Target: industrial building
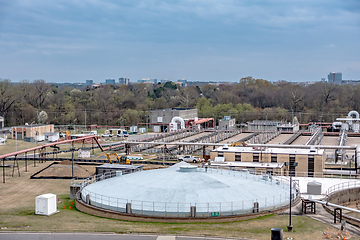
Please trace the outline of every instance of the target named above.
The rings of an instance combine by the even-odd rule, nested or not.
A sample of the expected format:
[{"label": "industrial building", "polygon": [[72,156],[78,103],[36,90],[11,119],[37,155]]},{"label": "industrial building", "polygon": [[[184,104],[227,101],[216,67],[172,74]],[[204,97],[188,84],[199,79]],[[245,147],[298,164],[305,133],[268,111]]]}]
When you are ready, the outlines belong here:
[{"label": "industrial building", "polygon": [[[281,174],[282,172],[291,171],[306,173],[308,177],[314,176],[314,173],[322,173],[324,168],[325,159],[324,150],[319,149],[277,148],[265,148],[261,147],[257,148],[247,147],[233,147],[223,146],[211,151],[210,154],[210,158],[214,161],[216,157],[223,157],[227,164],[232,167],[245,168],[253,171],[266,169],[267,172]],[[298,163],[298,166],[294,169],[289,169],[285,166],[287,162]],[[224,166],[225,162],[223,164],[219,163]]]},{"label": "industrial building", "polygon": [[25,139],[25,137],[35,137],[40,135],[44,135],[44,133],[53,132],[54,132],[54,124],[32,124],[34,125],[30,125],[18,126],[12,127],[12,139]]},{"label": "industrial building", "polygon": [[224,118],[219,120],[219,128],[222,130],[234,130],[236,127],[236,122],[235,118],[231,118],[230,116],[224,116]]},{"label": "industrial building", "polygon": [[294,123],[294,124],[282,121],[275,121],[257,120],[252,121],[254,122],[248,123],[247,130],[252,131],[270,131],[291,132],[295,132],[299,131],[299,125],[298,123]]},{"label": "industrial building", "polygon": [[150,123],[153,127],[154,132],[157,132],[162,131],[160,132],[166,131],[169,125],[174,117],[179,117],[186,121],[187,120],[192,119],[196,119],[196,121],[198,117],[198,113],[197,109],[193,108],[168,108],[170,109],[155,110],[151,110],[150,113]]}]

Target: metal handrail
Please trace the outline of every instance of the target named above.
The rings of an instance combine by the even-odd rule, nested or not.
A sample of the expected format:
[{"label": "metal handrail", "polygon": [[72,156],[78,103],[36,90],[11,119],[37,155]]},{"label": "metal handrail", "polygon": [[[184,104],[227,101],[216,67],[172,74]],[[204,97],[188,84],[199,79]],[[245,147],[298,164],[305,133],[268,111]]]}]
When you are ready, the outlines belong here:
[{"label": "metal handrail", "polygon": [[360,187],[360,182],[358,181],[348,181],[350,182],[346,182],[334,185],[327,189],[326,194],[327,197],[333,193],[338,191],[341,190],[347,189]]},{"label": "metal handrail", "polygon": [[[136,210],[140,211],[139,215],[154,215],[154,212],[170,214],[179,214],[189,212],[191,206],[197,206],[197,212],[201,212],[207,214],[209,217],[214,211],[221,215],[232,215],[251,214],[254,207],[254,202],[259,202],[259,212],[278,209],[288,205],[290,200],[289,194],[283,194],[257,199],[251,199],[239,201],[225,202],[210,202],[194,203],[196,204],[176,202],[178,203],[142,201],[111,197],[91,192],[84,188],[90,184],[117,176],[116,173],[107,172],[107,173],[96,175],[84,180],[81,184],[80,192],[82,193],[81,199],[85,200],[88,194],[93,204],[100,208],[109,209],[120,212],[124,212],[126,208],[125,205],[130,202],[132,206],[136,206]],[[300,189],[298,184],[294,183],[294,190],[293,200],[296,201],[300,196]],[[284,178],[274,179],[274,183],[279,184],[288,185],[289,180]],[[257,177],[257,181],[262,178],[254,174],[245,173],[234,171],[234,177],[236,172],[239,172],[236,174],[247,174],[248,177]],[[273,178],[270,178],[269,182],[273,182]],[[210,170],[215,170],[215,167]]]}]

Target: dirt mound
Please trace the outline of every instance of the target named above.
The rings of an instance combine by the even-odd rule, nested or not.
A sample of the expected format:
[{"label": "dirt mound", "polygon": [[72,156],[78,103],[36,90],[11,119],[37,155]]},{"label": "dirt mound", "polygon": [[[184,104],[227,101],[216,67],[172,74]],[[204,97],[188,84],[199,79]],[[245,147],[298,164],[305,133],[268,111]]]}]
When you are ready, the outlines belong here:
[{"label": "dirt mound", "polygon": [[72,163],[72,161],[68,160],[64,160],[62,161],[57,164],[66,165],[71,165]]},{"label": "dirt mound", "polygon": [[[56,178],[71,178],[72,176],[72,168],[71,161],[67,160],[65,160],[60,163],[56,164],[53,164],[49,167],[34,176],[35,177]],[[74,177],[79,178],[86,178],[92,176],[92,173],[91,173],[81,166],[74,164]]]}]

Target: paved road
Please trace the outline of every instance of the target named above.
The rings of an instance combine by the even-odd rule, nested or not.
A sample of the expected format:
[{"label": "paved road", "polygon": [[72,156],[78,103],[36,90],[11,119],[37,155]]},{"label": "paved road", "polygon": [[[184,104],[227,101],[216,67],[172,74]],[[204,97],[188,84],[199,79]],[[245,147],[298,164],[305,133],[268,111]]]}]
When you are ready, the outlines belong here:
[{"label": "paved road", "polygon": [[172,236],[166,236],[144,235],[138,235],[116,234],[112,233],[104,234],[77,233],[0,233],[0,240],[64,240],[62,239],[71,240],[99,240],[97,239],[106,240],[165,240],[200,240],[202,239],[211,240],[211,239],[218,240],[222,238],[197,237]]}]

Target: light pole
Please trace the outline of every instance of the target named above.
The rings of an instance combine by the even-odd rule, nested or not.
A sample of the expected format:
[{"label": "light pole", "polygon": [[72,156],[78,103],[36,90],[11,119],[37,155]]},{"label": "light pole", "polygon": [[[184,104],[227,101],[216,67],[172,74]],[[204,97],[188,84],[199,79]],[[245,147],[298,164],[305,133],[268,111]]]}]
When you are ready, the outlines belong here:
[{"label": "light pole", "polygon": [[122,123],[122,128],[125,129],[124,125],[124,121],[125,121],[127,120],[123,118],[121,121]]},{"label": "light pole", "polygon": [[77,119],[76,117],[73,122],[73,131],[75,135],[75,122]]},{"label": "light pole", "polygon": [[15,126],[15,130],[16,144],[16,153],[17,151],[17,134],[18,136],[17,132],[17,128]]},{"label": "light pole", "polygon": [[163,133],[165,129],[164,126],[164,119],[165,115],[163,113],[162,123],[163,127],[162,126],[162,131]]},{"label": "light pole", "polygon": [[297,162],[292,162],[288,161],[290,162],[285,162],[285,166],[289,166],[288,167],[290,178],[290,198],[289,215],[289,225],[287,227],[288,232],[292,232],[293,231],[293,227],[291,221],[291,217],[292,211],[291,213],[292,197],[292,176],[295,172],[295,171],[292,171],[291,166],[293,166],[294,168],[293,170],[295,170],[295,166],[296,167],[298,164]]}]

